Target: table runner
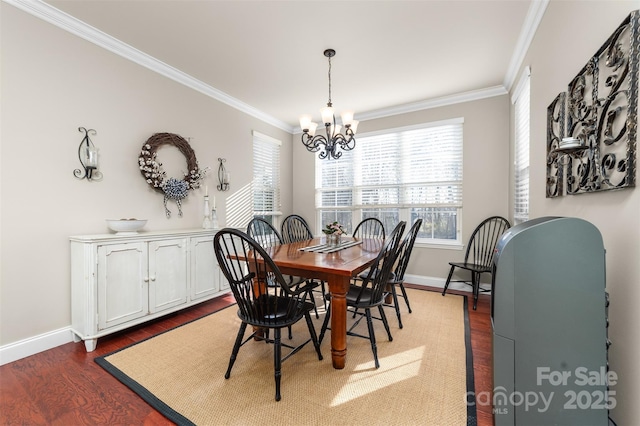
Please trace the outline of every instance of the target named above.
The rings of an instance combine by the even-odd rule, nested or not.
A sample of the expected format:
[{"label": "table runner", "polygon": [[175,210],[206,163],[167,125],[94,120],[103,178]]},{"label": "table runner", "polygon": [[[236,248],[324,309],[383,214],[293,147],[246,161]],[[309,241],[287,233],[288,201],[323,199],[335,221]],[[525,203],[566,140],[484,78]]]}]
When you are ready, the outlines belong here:
[{"label": "table runner", "polygon": [[357,245],[362,244],[362,241],[346,241],[340,243],[336,246],[328,244],[327,243],[305,247],[299,249],[300,251],[304,251],[320,253],[330,253],[351,247]]}]

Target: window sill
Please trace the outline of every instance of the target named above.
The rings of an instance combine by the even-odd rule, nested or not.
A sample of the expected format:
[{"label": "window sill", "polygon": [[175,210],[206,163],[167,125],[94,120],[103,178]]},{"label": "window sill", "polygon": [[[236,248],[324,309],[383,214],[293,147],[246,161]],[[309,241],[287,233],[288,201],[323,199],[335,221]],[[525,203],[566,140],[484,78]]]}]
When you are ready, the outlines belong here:
[{"label": "window sill", "polygon": [[434,249],[449,250],[461,250],[464,248],[464,244],[458,243],[459,242],[451,243],[427,243],[415,241],[414,247]]}]

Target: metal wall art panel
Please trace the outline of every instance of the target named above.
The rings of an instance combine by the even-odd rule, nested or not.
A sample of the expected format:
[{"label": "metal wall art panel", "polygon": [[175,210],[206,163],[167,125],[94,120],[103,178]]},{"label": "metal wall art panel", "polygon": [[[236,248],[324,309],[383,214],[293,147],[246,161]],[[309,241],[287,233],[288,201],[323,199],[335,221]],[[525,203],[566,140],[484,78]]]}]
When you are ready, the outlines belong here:
[{"label": "metal wall art panel", "polygon": [[560,143],[564,137],[565,133],[565,116],[566,94],[564,91],[558,95],[547,109],[547,174],[546,197],[551,198],[563,195],[564,172],[562,162],[557,160],[558,155],[556,150],[560,147]]},{"label": "metal wall art panel", "polygon": [[566,137],[579,139],[579,147],[570,144],[568,149],[557,145],[563,137],[559,129],[564,126],[562,122],[564,104],[561,94],[547,109],[547,197],[562,196],[564,182],[567,195],[625,188],[635,186],[637,136],[638,89],[640,51],[640,11],[633,11],[623,22],[569,84],[566,96]]}]

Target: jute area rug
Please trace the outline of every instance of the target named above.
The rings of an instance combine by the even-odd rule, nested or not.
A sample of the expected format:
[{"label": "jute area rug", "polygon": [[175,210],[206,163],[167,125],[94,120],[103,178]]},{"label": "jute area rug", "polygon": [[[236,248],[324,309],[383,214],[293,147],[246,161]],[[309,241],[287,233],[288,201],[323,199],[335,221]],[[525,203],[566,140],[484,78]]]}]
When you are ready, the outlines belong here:
[{"label": "jute area rug", "polygon": [[[476,425],[475,407],[467,402],[467,395],[473,395],[473,369],[465,297],[408,289],[413,314],[409,314],[401,299],[403,329],[399,329],[393,308],[385,308],[394,340],[390,343],[380,321],[375,321],[380,368],[375,370],[369,340],[348,335],[347,366],[342,370],[332,369],[329,333],[320,346],[324,359],[319,361],[311,342],[283,363],[281,388],[282,400],[276,403],[273,364],[273,345],[252,341],[241,348],[230,378],[225,381],[224,376],[240,322],[233,306],[99,358],[95,361],[169,419],[179,424],[220,425]],[[294,342],[308,338],[306,324],[303,319],[293,328]],[[318,334],[323,320],[312,315]],[[366,335],[366,320],[355,329]],[[283,330],[283,342],[288,334]]]}]

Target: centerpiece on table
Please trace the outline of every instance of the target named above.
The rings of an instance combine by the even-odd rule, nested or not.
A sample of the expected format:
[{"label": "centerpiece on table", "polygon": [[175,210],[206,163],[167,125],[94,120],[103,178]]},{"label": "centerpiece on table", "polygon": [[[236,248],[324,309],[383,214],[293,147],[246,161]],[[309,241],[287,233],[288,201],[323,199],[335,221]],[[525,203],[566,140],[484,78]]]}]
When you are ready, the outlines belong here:
[{"label": "centerpiece on table", "polygon": [[346,233],[342,225],[339,222],[335,221],[333,223],[327,224],[325,228],[322,231],[326,236],[327,243],[332,246],[338,246],[341,241],[341,236]]}]

